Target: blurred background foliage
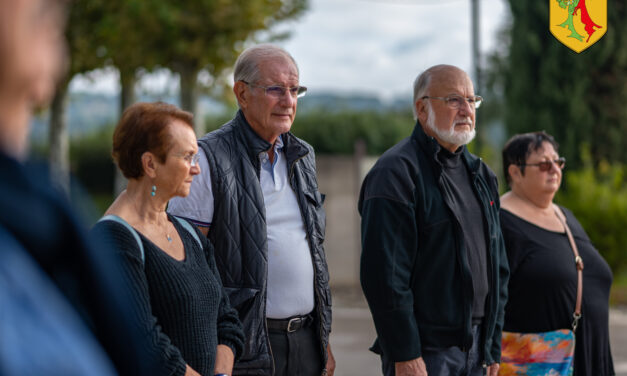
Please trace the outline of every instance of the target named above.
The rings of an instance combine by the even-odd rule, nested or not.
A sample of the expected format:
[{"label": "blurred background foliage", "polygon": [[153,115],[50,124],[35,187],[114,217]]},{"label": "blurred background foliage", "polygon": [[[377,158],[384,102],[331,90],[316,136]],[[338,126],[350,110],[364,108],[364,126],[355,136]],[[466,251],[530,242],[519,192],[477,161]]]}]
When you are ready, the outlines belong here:
[{"label": "blurred background foliage", "polygon": [[617,162],[608,162],[603,160],[595,165],[588,145],[584,144],[580,147],[581,153],[582,167],[576,170],[565,169],[562,187],[556,198],[556,202],[572,211],[586,231],[592,242],[608,263],[614,272],[614,281],[610,299],[611,303],[623,305],[627,304],[627,255],[625,251],[627,247],[627,184],[625,177],[627,172],[627,165]]},{"label": "blurred background foliage", "polygon": [[625,254],[625,248],[627,244],[627,233],[625,229],[627,225],[627,184],[625,177],[627,170],[626,165],[619,163],[611,163],[603,161],[596,165],[592,162],[592,157],[588,145],[582,145],[581,154],[583,166],[579,169],[572,171],[565,169],[564,174],[563,186],[556,198],[556,202],[570,209],[578,219],[595,245],[615,272],[622,272],[627,270],[627,258]]},{"label": "blurred background foliage", "polygon": [[414,122],[411,110],[379,112],[375,111],[354,111],[334,112],[330,113],[322,109],[317,109],[299,117],[294,123],[294,134],[302,138],[314,146],[316,153],[327,154],[353,154],[355,142],[362,139],[365,143],[366,153],[370,155],[379,155],[396,143],[410,135],[414,126]]},{"label": "blurred background foliage", "polygon": [[626,1],[607,1],[607,33],[595,44],[577,55],[552,36],[548,29],[549,7],[546,2],[525,2],[509,0],[512,17],[511,23],[503,30],[500,40],[502,47],[488,57],[486,63],[487,99],[500,104],[497,114],[502,117],[507,135],[538,130],[544,130],[553,135],[560,145],[560,153],[566,157],[571,168],[581,168],[583,163],[580,147],[584,142],[589,146],[591,162],[596,165],[604,161],[627,163],[627,76],[627,5]]},{"label": "blurred background foliage", "polygon": [[624,164],[603,161],[596,166],[592,162],[591,154],[587,145],[583,145],[581,154],[583,162],[583,167],[575,171],[564,171],[564,187],[557,196],[557,202],[573,211],[575,215],[605,259],[616,272],[624,271],[627,266],[627,257],[625,257],[625,246],[627,242],[627,232],[624,228],[627,224],[627,184],[625,180],[627,169]]}]

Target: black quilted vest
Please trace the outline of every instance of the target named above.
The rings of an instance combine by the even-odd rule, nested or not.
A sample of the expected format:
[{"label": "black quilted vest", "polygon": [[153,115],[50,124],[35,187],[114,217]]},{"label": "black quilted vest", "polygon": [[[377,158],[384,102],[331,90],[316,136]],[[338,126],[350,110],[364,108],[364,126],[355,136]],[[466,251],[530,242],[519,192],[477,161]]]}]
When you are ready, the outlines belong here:
[{"label": "black quilted vest", "polygon": [[[246,121],[242,112],[238,111],[235,118],[218,129],[206,135],[197,142],[208,157],[214,200],[214,214],[211,227],[208,235],[215,247],[215,257],[223,284],[229,295],[231,305],[238,310],[247,337],[244,352],[235,365],[233,375],[273,375],[273,364],[265,321],[267,288],[267,236],[264,201],[259,179],[260,166],[259,154],[269,149],[271,144],[258,136]],[[289,183],[295,192],[305,226],[314,267],[314,283],[316,306],[314,314],[321,342],[321,354],[326,360],[326,349],[331,323],[331,301],[328,270],[323,247],[325,227],[325,215],[323,207],[323,196],[319,193],[317,184],[314,153],[312,147],[288,132],[282,135],[287,162]]]}]

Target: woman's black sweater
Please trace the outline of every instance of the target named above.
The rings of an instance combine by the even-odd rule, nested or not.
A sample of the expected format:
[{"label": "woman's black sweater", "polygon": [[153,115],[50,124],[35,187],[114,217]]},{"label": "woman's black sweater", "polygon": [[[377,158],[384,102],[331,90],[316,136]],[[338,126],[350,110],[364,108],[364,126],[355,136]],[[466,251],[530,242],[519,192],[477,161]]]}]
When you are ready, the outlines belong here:
[{"label": "woman's black sweater", "polygon": [[143,244],[145,256],[143,262],[137,241],[123,225],[112,221],[100,221],[92,230],[96,236],[106,239],[122,256],[131,289],[141,308],[137,313],[142,324],[142,331],[150,339],[152,355],[160,360],[165,375],[184,375],[186,364],[203,375],[213,375],[217,344],[229,345],[236,357],[242,352],[244,337],[237,313],[230,305],[215,264],[212,245],[201,233],[197,232],[202,244],[202,249],[196,239],[175,220],[169,216],[182,240],[185,251],[185,260],[179,261],[173,258],[140,233],[140,237]]}]

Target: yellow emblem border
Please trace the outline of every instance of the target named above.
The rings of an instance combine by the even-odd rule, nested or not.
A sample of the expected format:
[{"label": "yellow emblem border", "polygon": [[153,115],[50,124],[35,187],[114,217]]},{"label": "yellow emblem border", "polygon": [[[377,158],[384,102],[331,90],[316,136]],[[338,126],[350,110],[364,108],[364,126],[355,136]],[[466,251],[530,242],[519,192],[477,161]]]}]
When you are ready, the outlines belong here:
[{"label": "yellow emblem border", "polygon": [[606,34],[608,26],[607,17],[607,0],[549,0],[549,16],[550,32],[558,41],[577,53],[580,53],[599,41]]}]

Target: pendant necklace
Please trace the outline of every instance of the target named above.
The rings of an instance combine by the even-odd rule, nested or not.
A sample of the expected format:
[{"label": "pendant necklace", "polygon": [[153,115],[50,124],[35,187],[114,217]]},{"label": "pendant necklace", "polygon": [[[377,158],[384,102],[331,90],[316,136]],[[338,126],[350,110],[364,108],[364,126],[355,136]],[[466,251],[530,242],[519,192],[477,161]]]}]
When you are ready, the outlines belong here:
[{"label": "pendant necklace", "polygon": [[166,239],[167,239],[169,243],[171,243],[173,239],[172,238],[168,232],[167,231],[168,224],[166,222]]}]

